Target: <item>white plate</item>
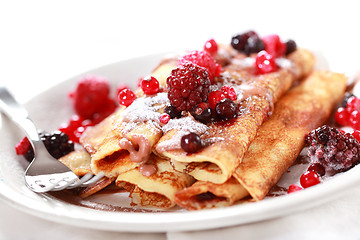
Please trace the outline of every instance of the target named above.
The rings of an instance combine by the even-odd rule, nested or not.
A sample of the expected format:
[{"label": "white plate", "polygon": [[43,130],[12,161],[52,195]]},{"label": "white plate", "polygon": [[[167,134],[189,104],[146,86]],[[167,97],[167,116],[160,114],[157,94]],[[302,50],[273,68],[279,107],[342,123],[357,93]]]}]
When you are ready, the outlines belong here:
[{"label": "white plate", "polygon": [[[116,231],[155,232],[193,230],[205,229],[228,226],[253,222],[285,215],[329,201],[340,195],[346,190],[350,190],[360,182],[360,168],[356,167],[347,172],[316,186],[288,195],[269,198],[259,202],[237,205],[230,207],[192,212],[180,211],[149,213],[101,211],[70,204],[48,196],[31,192],[24,184],[23,172],[27,162],[15,154],[14,145],[25,135],[4,116],[0,114],[0,199],[19,209],[42,218],[61,223],[90,228]],[[113,90],[118,83],[125,83],[134,86],[139,77],[147,75],[160,61],[165,54],[158,54],[124,61],[102,67],[88,72],[68,80],[39,95],[27,103],[26,106],[32,118],[39,128],[50,131],[56,129],[73,114],[71,102],[66,96],[76,86],[76,82],[80,77],[88,74],[105,77],[113,84]],[[286,187],[297,179],[301,171],[292,171],[279,183]]]}]

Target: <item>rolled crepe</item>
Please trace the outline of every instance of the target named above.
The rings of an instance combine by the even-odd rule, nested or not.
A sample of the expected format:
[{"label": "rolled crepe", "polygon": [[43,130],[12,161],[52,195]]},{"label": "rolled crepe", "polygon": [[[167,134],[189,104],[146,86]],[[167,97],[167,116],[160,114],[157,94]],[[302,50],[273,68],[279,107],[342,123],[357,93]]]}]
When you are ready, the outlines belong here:
[{"label": "rolled crepe", "polygon": [[303,147],[305,135],[312,130],[322,125],[329,117],[334,107],[343,97],[346,85],[346,77],[341,74],[333,73],[326,71],[316,71],[309,76],[306,80],[286,94],[275,106],[274,112],[271,116],[260,128],[256,137],[248,149],[242,162],[236,169],[232,177],[225,184],[216,184],[208,182],[199,181],[190,187],[178,192],[175,199],[176,203],[187,209],[192,210],[230,205],[248,195],[255,201],[263,199],[270,190],[293,163],[296,159]]},{"label": "rolled crepe", "polygon": [[156,173],[149,176],[144,176],[141,171],[140,168],[145,166],[137,167],[129,171],[119,174],[116,180],[116,186],[123,187],[129,192],[132,199],[132,204],[141,206],[162,208],[164,209],[172,207],[175,205],[175,193],[184,188],[191,185],[194,181],[193,178],[186,174],[175,171],[168,160],[160,158],[152,154],[150,161],[155,165],[157,169]]},{"label": "rolled crepe", "polygon": [[[180,137],[186,133],[183,129],[179,129],[175,126],[160,139],[155,148],[157,154],[171,159],[176,169],[187,173],[199,180],[212,182],[218,184],[226,182],[232,175],[236,168],[240,163],[250,143],[254,138],[258,129],[270,113],[274,103],[291,87],[293,83],[301,77],[308,74],[314,65],[314,57],[308,50],[298,50],[291,55],[288,59],[296,59],[296,61],[288,61],[288,67],[285,67],[276,72],[257,76],[247,73],[241,70],[237,70],[231,65],[227,68],[231,69],[222,74],[224,85],[231,85],[235,87],[240,94],[238,98],[242,101],[240,109],[241,113],[238,117],[230,121],[224,123],[220,122],[208,125],[208,130],[197,132],[196,129],[201,129],[196,126],[195,131],[206,141],[210,141],[210,144],[196,153],[190,154],[186,153],[180,146]],[[183,120],[179,118],[177,124]],[[179,144],[174,144],[175,139]]]}]

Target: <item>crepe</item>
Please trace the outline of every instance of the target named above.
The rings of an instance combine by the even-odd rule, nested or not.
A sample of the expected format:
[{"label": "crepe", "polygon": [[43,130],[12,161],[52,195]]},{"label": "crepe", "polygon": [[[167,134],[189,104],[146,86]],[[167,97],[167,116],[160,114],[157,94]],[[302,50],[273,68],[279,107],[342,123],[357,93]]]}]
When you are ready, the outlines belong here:
[{"label": "crepe", "polygon": [[[323,124],[329,117],[334,107],[343,97],[346,86],[346,77],[341,74],[333,73],[326,71],[316,71],[309,76],[306,80],[283,96],[275,107],[274,112],[271,116],[261,127],[258,132],[256,137],[249,147],[242,162],[236,169],[232,177],[225,184],[216,184],[208,182],[199,181],[190,187],[180,191],[176,195],[176,203],[189,210],[215,207],[220,205],[225,206],[230,205],[248,195],[255,201],[263,199],[269,191],[292,164],[298,156],[304,145],[304,138],[307,133]],[[207,198],[201,197],[205,195]]]},{"label": "crepe", "polygon": [[150,161],[155,165],[157,170],[156,173],[149,176],[144,176],[138,167],[129,171],[119,174],[116,180],[116,186],[123,187],[129,192],[132,199],[132,205],[136,205],[166,209],[175,206],[175,193],[184,188],[191,185],[194,181],[193,178],[186,174],[175,171],[168,160],[160,158],[152,154]]},{"label": "crepe", "polygon": [[[258,129],[271,112],[274,104],[292,85],[296,81],[303,76],[308,74],[314,65],[314,57],[309,51],[301,49],[295,52],[288,58],[297,60],[292,62],[285,60],[288,66],[283,68],[276,72],[262,75],[255,75],[243,70],[237,70],[235,65],[229,65],[218,80],[219,85],[228,85],[233,86],[239,94],[238,99],[241,103],[239,116],[232,120],[224,123],[220,122],[209,124],[206,130],[202,128],[192,126],[196,123],[182,124],[188,126],[188,129],[180,129],[175,126],[181,124],[182,119],[178,120],[171,130],[165,133],[155,147],[157,154],[170,159],[177,170],[186,172],[194,177],[198,180],[207,181],[219,184],[226,182],[232,175],[236,168],[240,163],[250,143],[254,138]],[[180,147],[179,140],[181,136],[189,132],[195,132],[199,134],[205,142],[210,141],[208,146],[193,154],[188,154]],[[178,142],[177,146],[174,141]]]}]

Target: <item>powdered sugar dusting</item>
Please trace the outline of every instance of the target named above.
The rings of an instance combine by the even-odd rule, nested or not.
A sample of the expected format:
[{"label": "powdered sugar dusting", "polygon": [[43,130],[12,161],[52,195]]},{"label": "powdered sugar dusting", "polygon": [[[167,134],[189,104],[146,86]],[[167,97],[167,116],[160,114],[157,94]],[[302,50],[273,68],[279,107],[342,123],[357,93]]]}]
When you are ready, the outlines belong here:
[{"label": "powdered sugar dusting", "polygon": [[123,130],[125,133],[130,131],[136,127],[140,123],[149,122],[147,123],[153,124],[158,128],[160,128],[159,118],[161,114],[159,111],[160,109],[164,108],[169,101],[166,93],[159,93],[154,96],[147,96],[138,98],[129,106],[123,111],[121,121],[127,123]]},{"label": "powdered sugar dusting", "polygon": [[172,149],[180,149],[181,147],[180,143],[181,139],[182,136],[191,132],[197,133],[197,134],[201,136],[202,135],[210,128],[204,124],[197,121],[192,117],[191,116],[187,116],[179,119],[171,119],[162,129],[164,133],[164,134],[173,129],[177,129],[178,130],[171,139],[161,142],[157,145],[156,150],[159,152],[161,152]]}]

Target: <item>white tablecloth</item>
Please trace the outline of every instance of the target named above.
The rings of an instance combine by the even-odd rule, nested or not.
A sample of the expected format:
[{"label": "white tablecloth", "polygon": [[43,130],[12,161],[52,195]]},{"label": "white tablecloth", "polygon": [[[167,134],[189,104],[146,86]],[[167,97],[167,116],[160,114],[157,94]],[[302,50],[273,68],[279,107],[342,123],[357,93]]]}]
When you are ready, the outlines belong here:
[{"label": "white tablecloth", "polygon": [[[356,1],[218,1],[88,1],[84,0],[76,1],[69,0],[57,1],[0,1],[0,83],[5,85],[23,102],[61,81],[92,68],[127,58],[160,52],[194,49],[201,49],[204,42],[211,37],[220,42],[229,42],[232,35],[250,29],[256,29],[260,34],[279,33],[284,39],[291,38],[297,41],[299,45],[322,51],[325,57],[331,58],[330,65],[331,70],[345,72],[350,75],[360,67],[358,59],[360,38],[358,31],[359,18]],[[145,233],[141,234],[109,232],[76,228],[72,226],[57,224],[28,215],[2,203],[0,207],[0,239],[78,239],[234,239],[360,239],[360,187],[348,192],[338,199],[312,209],[288,216],[256,223],[233,227],[202,231],[174,233]]]}]

